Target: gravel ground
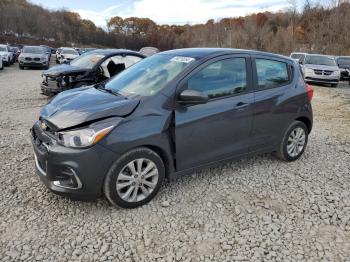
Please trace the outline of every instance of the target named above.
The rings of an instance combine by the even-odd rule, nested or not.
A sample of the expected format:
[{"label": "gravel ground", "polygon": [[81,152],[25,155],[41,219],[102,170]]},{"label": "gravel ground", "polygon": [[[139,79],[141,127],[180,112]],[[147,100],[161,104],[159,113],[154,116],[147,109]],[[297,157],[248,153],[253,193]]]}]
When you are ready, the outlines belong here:
[{"label": "gravel ground", "polygon": [[48,100],[39,94],[40,70],[29,70],[19,71],[16,64],[0,73],[0,260],[7,261],[31,260],[50,261],[100,261],[104,260],[123,261],[189,261],[210,260],[225,261],[242,260],[265,261],[320,261],[350,261],[350,87],[345,84],[340,88],[316,87],[313,103],[315,122],[307,150],[301,159],[293,163],[284,163],[268,155],[244,159],[193,174],[165,184],[157,196],[150,204],[134,210],[116,209],[103,199],[91,203],[72,200],[52,194],[41,183],[35,173],[33,156],[29,138],[29,129],[37,118],[40,109]]}]

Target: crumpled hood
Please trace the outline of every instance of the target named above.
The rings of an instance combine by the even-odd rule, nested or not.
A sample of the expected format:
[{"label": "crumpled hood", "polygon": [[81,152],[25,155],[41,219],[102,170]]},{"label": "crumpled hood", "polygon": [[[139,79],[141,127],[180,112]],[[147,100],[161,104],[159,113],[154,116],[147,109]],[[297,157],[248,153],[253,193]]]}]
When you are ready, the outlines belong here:
[{"label": "crumpled hood", "polygon": [[339,70],[338,66],[331,66],[323,65],[309,64],[305,64],[304,67],[306,68],[320,70],[328,70],[332,71]]},{"label": "crumpled hood", "polygon": [[127,99],[121,96],[117,96],[94,88],[95,87],[86,87],[65,91],[59,94],[54,98],[45,106],[43,108],[40,114],[40,118],[47,121],[54,126],[55,131],[83,124],[83,123],[105,118],[118,116],[122,117],[128,115],[136,108],[139,103],[139,99]]},{"label": "crumpled hood", "polygon": [[43,72],[43,75],[56,76],[58,76],[62,74],[77,73],[81,72],[82,73],[89,71],[91,70],[89,69],[88,69],[72,66],[68,64],[60,64],[62,65],[55,66]]}]

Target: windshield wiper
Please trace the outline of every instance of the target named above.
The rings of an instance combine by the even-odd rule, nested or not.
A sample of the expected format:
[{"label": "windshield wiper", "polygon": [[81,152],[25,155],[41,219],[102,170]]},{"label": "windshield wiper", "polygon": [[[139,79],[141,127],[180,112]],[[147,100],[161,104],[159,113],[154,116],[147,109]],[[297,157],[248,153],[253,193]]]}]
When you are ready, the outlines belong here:
[{"label": "windshield wiper", "polygon": [[94,87],[99,90],[112,94],[118,96],[122,96],[121,94],[117,92],[112,90],[113,89],[109,89],[105,88],[105,83],[101,82],[103,83],[96,84]]}]

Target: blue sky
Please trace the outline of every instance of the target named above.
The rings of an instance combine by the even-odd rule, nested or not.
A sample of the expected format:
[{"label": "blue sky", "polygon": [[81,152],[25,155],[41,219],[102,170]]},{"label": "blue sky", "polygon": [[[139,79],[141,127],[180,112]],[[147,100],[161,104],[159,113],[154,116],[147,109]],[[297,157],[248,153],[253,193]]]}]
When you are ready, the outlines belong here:
[{"label": "blue sky", "polygon": [[[120,16],[124,18],[132,16],[141,17],[146,17],[150,18],[156,22],[162,24],[183,24],[188,23],[192,24],[205,22],[209,19],[219,19],[223,17],[235,17],[261,11],[278,11],[288,8],[290,1],[282,0],[190,0],[98,0],[29,0],[33,3],[38,4],[51,9],[57,9],[64,8],[73,11],[78,12],[82,18],[93,20],[98,26],[105,26],[106,20],[113,16]],[[295,0],[301,7],[302,0]]]}]

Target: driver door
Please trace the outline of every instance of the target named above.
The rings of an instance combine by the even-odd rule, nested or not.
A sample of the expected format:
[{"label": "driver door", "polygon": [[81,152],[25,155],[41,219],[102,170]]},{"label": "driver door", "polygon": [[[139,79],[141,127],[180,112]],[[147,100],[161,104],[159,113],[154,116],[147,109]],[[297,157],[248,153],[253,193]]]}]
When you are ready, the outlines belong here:
[{"label": "driver door", "polygon": [[252,73],[250,56],[246,55],[236,55],[234,56],[227,56],[214,59],[207,62],[188,76],[180,85],[182,89],[196,90],[208,95],[209,100],[206,104],[186,105],[179,105],[175,112],[176,163],[179,171],[184,170],[238,155],[247,153],[250,142],[250,134],[252,127],[254,95],[252,91]]}]

